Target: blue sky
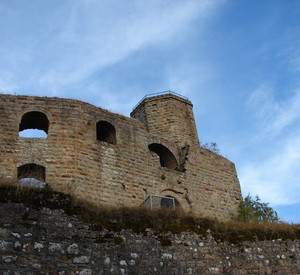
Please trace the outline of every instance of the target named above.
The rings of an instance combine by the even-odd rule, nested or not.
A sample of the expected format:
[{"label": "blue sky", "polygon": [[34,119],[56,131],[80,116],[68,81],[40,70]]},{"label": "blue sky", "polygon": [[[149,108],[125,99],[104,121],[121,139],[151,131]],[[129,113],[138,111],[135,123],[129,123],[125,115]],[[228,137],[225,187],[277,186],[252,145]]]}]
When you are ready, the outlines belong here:
[{"label": "blue sky", "polygon": [[202,142],[216,142],[222,154],[235,163],[244,197],[250,192],[252,196],[258,195],[265,202],[270,202],[283,221],[300,223],[300,12],[300,1],[292,0],[227,0],[192,0],[188,1],[164,0],[113,0],[109,1],[87,0],[9,0],[0,0],[0,93],[76,98],[128,116],[135,104],[146,94],[171,90],[188,97],[193,103],[199,137]]}]

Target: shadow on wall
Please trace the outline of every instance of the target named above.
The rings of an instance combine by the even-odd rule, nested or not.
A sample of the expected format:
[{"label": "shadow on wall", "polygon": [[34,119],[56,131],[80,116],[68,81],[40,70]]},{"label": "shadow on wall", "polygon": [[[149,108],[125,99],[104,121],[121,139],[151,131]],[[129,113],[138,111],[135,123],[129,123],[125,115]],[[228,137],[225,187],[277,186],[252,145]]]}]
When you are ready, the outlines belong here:
[{"label": "shadow on wall", "polygon": [[173,154],[169,149],[162,145],[157,143],[153,143],[148,146],[149,150],[156,153],[159,157],[161,166],[164,167],[175,170],[178,168],[177,160]]},{"label": "shadow on wall", "polygon": [[104,121],[99,121],[98,123],[97,121],[96,130],[97,140],[103,141],[108,143],[111,144],[116,144],[116,131],[114,126],[108,122]]}]

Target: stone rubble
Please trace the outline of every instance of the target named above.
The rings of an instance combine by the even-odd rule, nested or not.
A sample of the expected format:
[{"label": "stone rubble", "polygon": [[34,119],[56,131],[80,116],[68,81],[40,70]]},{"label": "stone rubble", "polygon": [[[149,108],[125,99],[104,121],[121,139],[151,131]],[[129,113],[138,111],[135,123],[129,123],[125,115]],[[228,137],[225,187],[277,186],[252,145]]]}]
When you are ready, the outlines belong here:
[{"label": "stone rubble", "polygon": [[[269,241],[244,242],[239,244],[217,243],[212,236],[202,237],[190,232],[184,232],[180,234],[161,234],[149,229],[143,234],[134,232],[130,229],[119,232],[113,232],[103,229],[98,231],[92,230],[90,225],[81,221],[74,215],[67,215],[61,210],[52,210],[45,208],[38,210],[28,208],[22,204],[10,203],[0,203],[0,275],[21,274],[80,274],[84,275],[97,274],[160,274],[164,275],[177,274],[300,274],[300,240],[294,241],[273,240]],[[170,240],[171,245],[162,245],[159,240],[162,235]],[[121,237],[123,241],[119,245],[114,242],[115,237]],[[24,213],[29,213],[28,219],[24,219]],[[34,217],[35,223],[29,218]]]}]

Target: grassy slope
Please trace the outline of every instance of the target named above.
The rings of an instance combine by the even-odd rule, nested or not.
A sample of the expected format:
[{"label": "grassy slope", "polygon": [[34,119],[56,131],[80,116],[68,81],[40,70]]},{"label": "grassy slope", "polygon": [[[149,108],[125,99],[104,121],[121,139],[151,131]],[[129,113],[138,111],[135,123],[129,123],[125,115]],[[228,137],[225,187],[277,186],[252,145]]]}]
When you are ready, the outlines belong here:
[{"label": "grassy slope", "polygon": [[226,241],[232,243],[238,243],[244,241],[267,240],[280,239],[287,240],[300,239],[300,225],[293,225],[281,223],[277,224],[265,224],[245,223],[234,221],[223,223],[209,218],[201,217],[196,217],[192,215],[188,215],[180,211],[160,210],[156,211],[152,211],[142,208],[112,208],[102,207],[96,208],[85,202],[74,201],[71,197],[61,193],[54,192],[47,188],[41,189],[30,188],[23,186],[8,186],[2,185],[0,188],[0,203],[7,203],[11,202],[18,203],[23,203],[28,206],[34,208],[48,207],[52,209],[57,208],[63,209],[70,215],[77,215],[83,220],[91,224],[92,229],[99,230],[103,228],[114,231],[119,231],[123,229],[131,229],[136,232],[145,232],[146,228],[151,228],[155,231],[160,232],[167,232],[178,233],[186,231],[192,231],[202,236],[206,236],[210,232],[218,242]]}]

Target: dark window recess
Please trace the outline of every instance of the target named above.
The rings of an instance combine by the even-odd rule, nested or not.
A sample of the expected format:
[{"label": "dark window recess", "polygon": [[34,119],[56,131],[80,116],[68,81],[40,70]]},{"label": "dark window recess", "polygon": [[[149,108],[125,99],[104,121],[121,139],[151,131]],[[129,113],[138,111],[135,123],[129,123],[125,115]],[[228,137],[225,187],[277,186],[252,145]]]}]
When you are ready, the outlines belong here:
[{"label": "dark window recess", "polygon": [[162,145],[161,144],[153,143],[148,146],[149,150],[154,152],[158,155],[160,159],[160,163],[162,167],[166,167],[173,170],[177,169],[178,165],[175,157],[169,149]]},{"label": "dark window recess", "polygon": [[98,140],[106,142],[110,144],[116,144],[116,131],[113,125],[105,121],[99,121],[97,124],[96,128],[97,128],[96,132],[97,136],[97,140]]},{"label": "dark window recess", "polygon": [[32,164],[26,164],[19,167],[18,168],[18,178],[19,180],[24,178],[33,179],[32,178],[42,182],[45,182],[45,167],[43,166],[31,163]]},{"label": "dark window recess", "polygon": [[19,127],[19,135],[25,137],[47,137],[49,125],[49,122],[47,117],[44,113],[36,111],[32,111],[23,115]]},{"label": "dark window recess", "polygon": [[167,196],[162,198],[160,203],[161,207],[161,208],[172,209],[177,209],[181,208],[180,203],[179,204],[178,200],[171,196]]},{"label": "dark window recess", "polygon": [[165,197],[167,198],[162,198],[160,204],[161,208],[170,209],[174,209],[175,207],[174,202],[175,201],[170,198],[172,197]]}]

